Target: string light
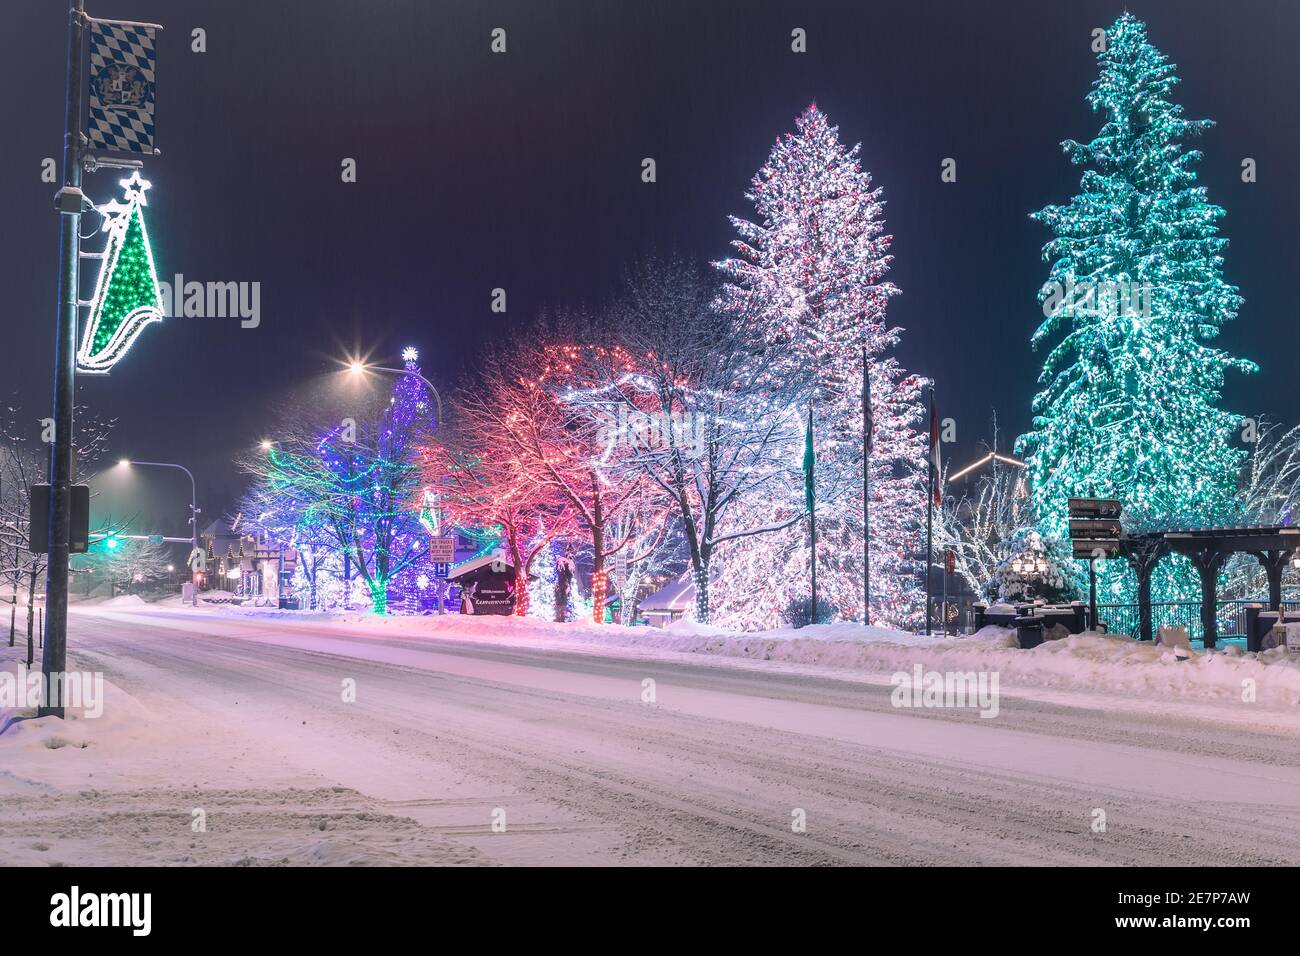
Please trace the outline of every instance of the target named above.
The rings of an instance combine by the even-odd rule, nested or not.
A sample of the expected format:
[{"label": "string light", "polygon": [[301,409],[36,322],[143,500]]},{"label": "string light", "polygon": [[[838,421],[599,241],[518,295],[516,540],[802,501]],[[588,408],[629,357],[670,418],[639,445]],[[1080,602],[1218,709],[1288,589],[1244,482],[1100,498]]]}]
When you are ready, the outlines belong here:
[{"label": "string light", "polygon": [[[1126,12],[1110,27],[1089,104],[1107,119],[1092,142],[1063,144],[1072,162],[1087,167],[1079,192],[1068,204],[1048,206],[1034,215],[1055,234],[1044,247],[1044,257],[1054,264],[1039,296],[1046,316],[1031,339],[1036,348],[1063,334],[1044,362],[1032,431],[1018,439],[1017,450],[1027,454],[1032,497],[1043,534],[1059,540],[1067,536],[1066,503],[1071,496],[1119,498],[1132,522],[1187,527],[1232,522],[1232,498],[1245,452],[1232,443],[1242,418],[1217,407],[1226,371],[1257,371],[1257,366],[1206,344],[1237,314],[1241,296],[1223,277],[1221,255],[1228,241],[1217,234],[1223,208],[1208,203],[1193,168],[1200,156],[1182,143],[1213,126],[1210,120],[1187,120],[1169,97],[1178,81],[1173,64],[1148,42],[1144,23]],[[1199,595],[1199,581],[1186,560],[1162,561],[1152,581],[1154,601],[1175,600]],[[1117,601],[1134,601],[1136,578],[1121,562],[1101,562],[1099,589]]]},{"label": "string light", "polygon": [[108,239],[90,308],[90,314],[77,355],[78,370],[84,373],[106,373],[124,357],[146,326],[163,318],[161,297],[155,266],[142,211],[150,184],[135,171],[131,177],[120,182],[125,192],[125,204],[115,201],[100,208],[107,218]]}]

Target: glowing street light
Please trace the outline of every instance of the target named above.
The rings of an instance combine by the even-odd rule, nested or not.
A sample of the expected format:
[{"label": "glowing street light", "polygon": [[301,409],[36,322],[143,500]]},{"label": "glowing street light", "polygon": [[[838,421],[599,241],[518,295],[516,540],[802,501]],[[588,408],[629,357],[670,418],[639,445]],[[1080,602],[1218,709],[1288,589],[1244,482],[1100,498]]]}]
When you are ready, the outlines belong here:
[{"label": "glowing street light", "polygon": [[[437,413],[434,423],[435,429],[442,419],[442,408],[440,394],[435,385],[419,372],[409,368],[396,368],[367,364],[359,358],[353,357],[344,364],[353,379],[358,379],[368,372],[375,372],[401,376],[409,375],[418,378],[427,387],[434,397],[437,409]],[[401,353],[403,361],[412,363],[418,360],[418,350],[408,345]]]},{"label": "glowing street light", "polygon": [[[118,464],[120,468],[128,468],[136,465],[141,466],[173,468],[183,471],[189,478],[191,485],[191,512],[190,521],[192,529],[191,541],[192,545],[191,561],[195,560],[193,556],[200,554],[198,534],[198,516],[200,512],[197,505],[196,483],[193,473],[185,466],[175,463],[144,461],[133,461],[124,457]],[[196,586],[193,598],[193,604],[197,607],[198,599]],[[109,547],[116,547],[111,542]]]}]

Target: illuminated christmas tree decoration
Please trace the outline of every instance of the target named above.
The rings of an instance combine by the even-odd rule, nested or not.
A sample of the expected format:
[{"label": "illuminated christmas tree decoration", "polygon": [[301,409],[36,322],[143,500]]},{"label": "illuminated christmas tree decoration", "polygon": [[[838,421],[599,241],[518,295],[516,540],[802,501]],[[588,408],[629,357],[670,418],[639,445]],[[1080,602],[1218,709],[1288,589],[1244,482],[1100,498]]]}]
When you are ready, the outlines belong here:
[{"label": "illuminated christmas tree decoration", "polygon": [[[1098,136],[1089,143],[1066,141],[1062,146],[1073,163],[1086,168],[1078,193],[1065,205],[1050,205],[1033,216],[1055,234],[1042,253],[1052,267],[1039,295],[1044,317],[1032,339],[1035,348],[1062,334],[1043,364],[1032,429],[1017,445],[1027,455],[1032,496],[1042,531],[1049,538],[1065,538],[1068,497],[1118,497],[1134,526],[1194,527],[1231,522],[1237,475],[1246,453],[1233,442],[1241,417],[1217,407],[1227,370],[1256,371],[1255,365],[1208,344],[1236,314],[1241,301],[1237,288],[1224,281],[1222,255],[1228,241],[1217,234],[1223,208],[1209,203],[1194,171],[1201,153],[1182,144],[1212,127],[1212,120],[1188,120],[1171,97],[1178,81],[1174,65],[1148,42],[1144,23],[1126,12],[1110,27],[1088,103],[1105,118]],[[1158,601],[1198,596],[1199,583],[1186,562],[1162,562],[1152,583]],[[1113,600],[1131,601],[1136,579],[1112,561],[1103,588]]]},{"label": "illuminated christmas tree decoration", "polygon": [[95,290],[90,303],[90,314],[77,355],[78,372],[105,374],[125,355],[147,325],[163,318],[162,304],[155,266],[142,211],[147,202],[144,192],[151,186],[136,173],[120,182],[125,191],[125,202],[112,201],[99,209],[105,216],[108,237]]},{"label": "illuminated christmas tree decoration", "polygon": [[[861,413],[864,350],[869,361],[873,436],[867,468],[870,476],[871,620],[905,628],[920,622],[924,611],[923,540],[927,436],[918,428],[925,412],[919,396],[927,381],[903,369],[895,354],[903,330],[888,324],[887,305],[899,290],[885,278],[893,264],[892,237],[885,232],[883,191],[862,167],[860,145],[847,146],[825,113],[813,103],[795,120],[796,130],[779,138],[745,194],[756,207],[753,221],[733,216],[735,257],[714,263],[724,279],[719,302],[761,345],[773,380],[802,382],[801,419],[814,402],[820,426],[813,435],[816,464],[818,591],[841,619],[863,619],[863,417]],[[812,553],[806,520],[774,532],[755,536],[726,556],[717,583],[701,572],[695,575],[697,615],[727,626],[772,627],[787,621],[790,608],[806,605]],[[737,506],[737,517],[757,524],[805,505],[803,427],[794,425],[786,477]]]}]

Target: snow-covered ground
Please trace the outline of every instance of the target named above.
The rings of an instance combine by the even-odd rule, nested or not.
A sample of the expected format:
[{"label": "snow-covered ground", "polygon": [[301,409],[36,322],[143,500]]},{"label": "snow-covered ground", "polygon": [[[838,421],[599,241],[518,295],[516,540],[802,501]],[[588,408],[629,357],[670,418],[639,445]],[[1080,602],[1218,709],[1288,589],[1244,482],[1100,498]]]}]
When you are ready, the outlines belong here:
[{"label": "snow-covered ground", "polygon": [[[0,858],[16,863],[333,863],[1089,863],[1300,862],[1300,668],[1284,652],[1196,654],[1189,660],[1122,638],[1086,634],[1020,651],[1011,632],[992,629],[973,638],[940,639],[844,625],[744,635],[686,624],[663,630],[456,616],[383,619],[119,598],[77,604],[70,622],[72,666],[105,674],[106,698],[98,719],[20,719],[0,735]],[[971,707],[898,709],[891,700],[890,675],[915,668],[998,675],[1001,699],[996,718],[984,719]],[[0,648],[0,663],[12,671],[20,648]]]},{"label": "snow-covered ground", "polygon": [[1217,651],[1196,651],[1184,660],[1168,648],[1119,635],[1088,633],[1019,650],[1014,629],[990,626],[974,636],[945,638],[846,623],[745,634],[683,620],[666,629],[508,619],[454,615],[414,617],[316,613],[223,605],[186,606],[176,597],[151,606],[134,595],[94,603],[98,611],[152,610],[195,615],[208,622],[215,616],[238,620],[279,621],[294,629],[324,634],[334,632],[413,635],[527,647],[578,650],[584,648],[634,656],[699,655],[847,669],[886,677],[920,663],[926,668],[948,671],[998,671],[1003,686],[1072,690],[1130,698],[1143,705],[1154,699],[1240,703],[1247,688],[1264,708],[1300,707],[1300,655],[1281,648],[1250,655],[1231,645]]}]

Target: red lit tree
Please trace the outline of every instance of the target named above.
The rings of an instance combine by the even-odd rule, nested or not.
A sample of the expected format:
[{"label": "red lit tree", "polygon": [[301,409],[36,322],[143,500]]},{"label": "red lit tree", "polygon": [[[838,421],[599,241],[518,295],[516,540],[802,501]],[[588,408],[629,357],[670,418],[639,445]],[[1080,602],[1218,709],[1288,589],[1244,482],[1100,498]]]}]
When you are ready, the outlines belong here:
[{"label": "red lit tree", "polygon": [[[637,523],[617,521],[636,500],[642,478],[607,468],[601,458],[599,427],[566,401],[565,396],[577,383],[586,347],[577,343],[571,328],[539,328],[516,338],[512,345],[487,352],[472,381],[461,393],[457,411],[482,432],[477,438],[484,467],[513,487],[510,497],[522,507],[536,507],[536,502],[560,503],[585,538],[591,554],[593,619],[603,623],[609,560],[631,544]],[[643,559],[644,555],[628,555],[628,561]]]}]

